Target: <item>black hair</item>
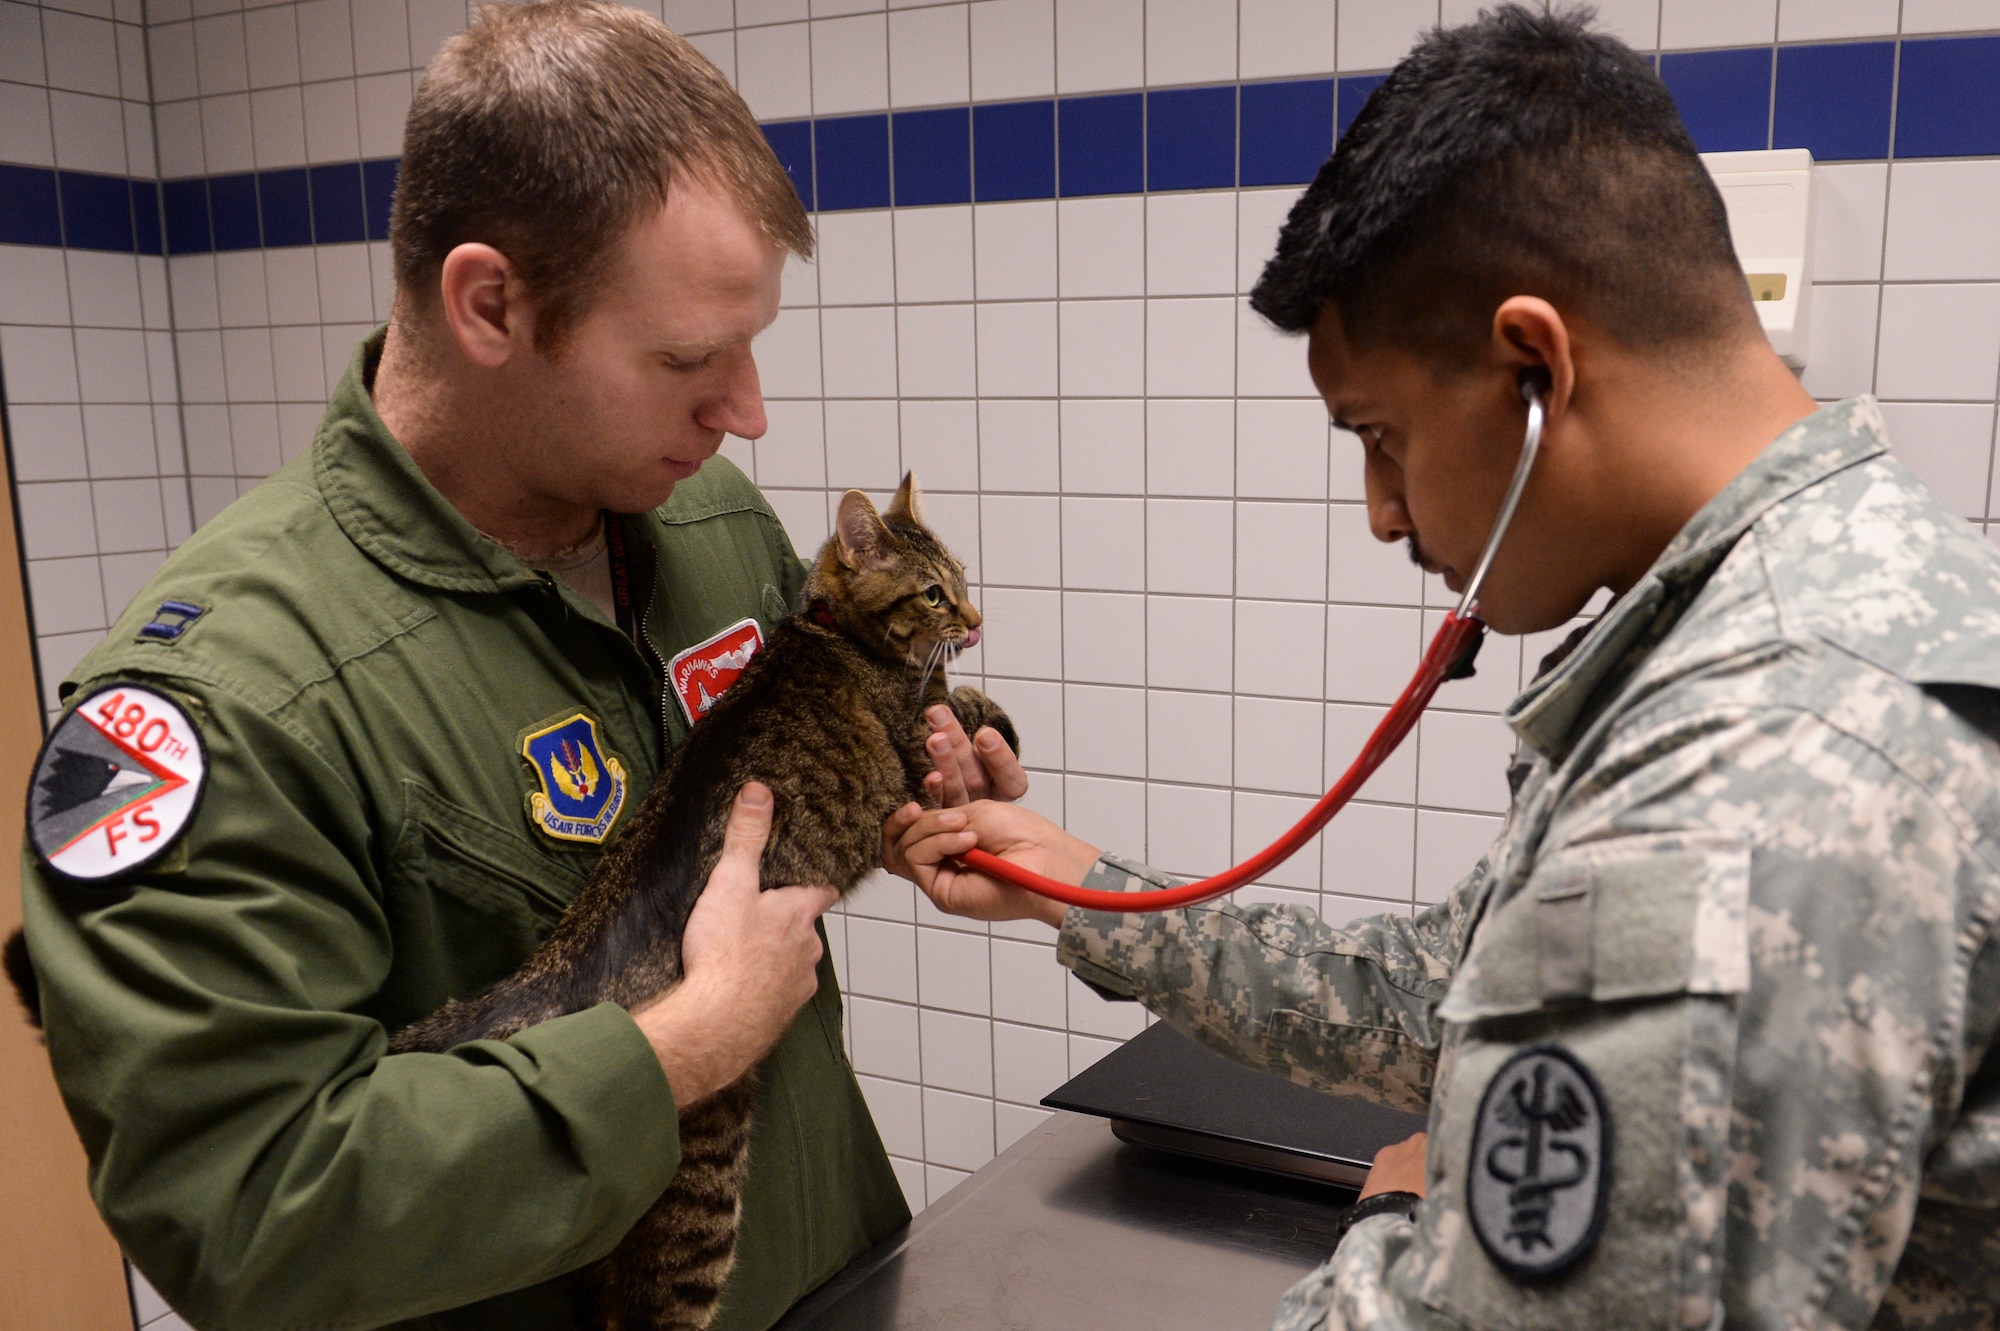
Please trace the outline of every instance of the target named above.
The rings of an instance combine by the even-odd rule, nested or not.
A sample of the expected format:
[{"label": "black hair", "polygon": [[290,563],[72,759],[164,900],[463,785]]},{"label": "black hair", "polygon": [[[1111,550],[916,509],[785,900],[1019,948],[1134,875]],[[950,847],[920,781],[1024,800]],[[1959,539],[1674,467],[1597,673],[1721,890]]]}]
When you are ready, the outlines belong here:
[{"label": "black hair", "polygon": [[1530,294],[1590,317],[1615,338],[1637,349],[1708,343],[1754,323],[1724,207],[1668,92],[1647,61],[1614,37],[1590,30],[1591,9],[1539,12],[1508,3],[1464,26],[1427,33],[1370,98],[1288,217],[1251,298],[1251,306],[1283,331],[1309,331],[1330,301],[1338,308],[1344,336],[1361,347],[1384,340],[1466,364],[1488,340],[1494,308],[1511,295]]}]

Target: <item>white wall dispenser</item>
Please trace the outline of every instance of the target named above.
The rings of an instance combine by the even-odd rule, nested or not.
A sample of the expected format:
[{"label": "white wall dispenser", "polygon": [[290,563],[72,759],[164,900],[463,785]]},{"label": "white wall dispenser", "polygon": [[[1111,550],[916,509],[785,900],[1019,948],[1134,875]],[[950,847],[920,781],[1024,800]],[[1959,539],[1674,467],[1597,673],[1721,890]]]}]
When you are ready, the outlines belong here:
[{"label": "white wall dispenser", "polygon": [[1725,201],[1736,254],[1749,281],[1754,304],[1773,348],[1787,364],[1798,370],[1806,365],[1809,339],[1812,272],[1811,240],[1814,222],[1813,161],[1809,150],[1800,148],[1701,154]]}]

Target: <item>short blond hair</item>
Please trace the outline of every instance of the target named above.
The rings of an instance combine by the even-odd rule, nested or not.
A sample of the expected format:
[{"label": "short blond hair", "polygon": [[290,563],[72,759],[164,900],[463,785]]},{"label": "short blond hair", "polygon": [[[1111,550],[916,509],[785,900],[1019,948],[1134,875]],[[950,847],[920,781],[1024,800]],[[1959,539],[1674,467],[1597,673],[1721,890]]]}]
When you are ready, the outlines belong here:
[{"label": "short blond hair", "polygon": [[473,241],[494,245],[516,266],[536,307],[537,346],[552,351],[590,307],[613,272],[618,243],[632,225],[664,206],[673,180],[690,172],[727,189],[773,242],[804,259],[813,252],[813,233],[799,196],[746,104],[711,61],[658,20],[604,0],[540,0],[522,5],[481,5],[468,27],[445,43],[424,73],[409,110],[389,236],[399,293],[429,309],[443,260],[455,246]]}]

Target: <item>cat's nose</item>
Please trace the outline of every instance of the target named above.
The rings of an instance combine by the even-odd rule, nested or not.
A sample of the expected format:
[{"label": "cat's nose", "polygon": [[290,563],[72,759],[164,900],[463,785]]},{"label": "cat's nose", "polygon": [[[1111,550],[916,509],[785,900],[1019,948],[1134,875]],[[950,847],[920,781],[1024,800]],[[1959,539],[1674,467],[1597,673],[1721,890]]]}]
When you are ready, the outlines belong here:
[{"label": "cat's nose", "polygon": [[969,629],[966,637],[961,644],[962,649],[969,649],[977,646],[981,638],[981,630],[976,627]]}]

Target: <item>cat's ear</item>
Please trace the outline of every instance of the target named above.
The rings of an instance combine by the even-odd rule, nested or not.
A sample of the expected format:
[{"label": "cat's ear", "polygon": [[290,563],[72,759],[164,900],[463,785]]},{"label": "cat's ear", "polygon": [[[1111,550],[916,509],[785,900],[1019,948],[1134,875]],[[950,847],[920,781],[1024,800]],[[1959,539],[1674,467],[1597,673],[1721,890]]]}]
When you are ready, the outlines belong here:
[{"label": "cat's ear", "polygon": [[849,568],[859,571],[878,568],[889,562],[891,535],[873,504],[863,492],[850,489],[843,495],[835,522],[840,561]]},{"label": "cat's ear", "polygon": [[915,481],[913,471],[905,474],[885,516],[888,521],[924,528],[928,527],[923,510],[921,493]]}]

